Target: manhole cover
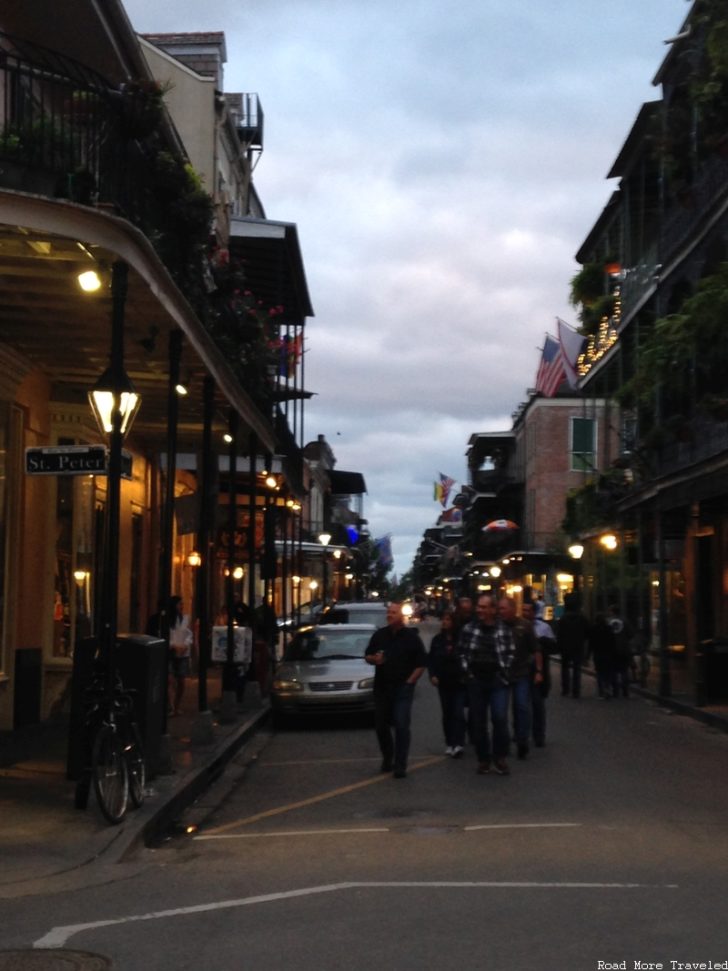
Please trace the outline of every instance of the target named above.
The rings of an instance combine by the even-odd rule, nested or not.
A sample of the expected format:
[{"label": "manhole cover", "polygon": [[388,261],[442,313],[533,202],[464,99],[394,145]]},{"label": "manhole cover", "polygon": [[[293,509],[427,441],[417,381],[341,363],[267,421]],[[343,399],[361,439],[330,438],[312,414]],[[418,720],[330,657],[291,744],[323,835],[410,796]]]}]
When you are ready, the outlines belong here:
[{"label": "manhole cover", "polygon": [[110,959],[102,955],[78,951],[51,949],[40,949],[36,950],[22,950],[0,951],[0,971],[107,971],[113,967]]}]

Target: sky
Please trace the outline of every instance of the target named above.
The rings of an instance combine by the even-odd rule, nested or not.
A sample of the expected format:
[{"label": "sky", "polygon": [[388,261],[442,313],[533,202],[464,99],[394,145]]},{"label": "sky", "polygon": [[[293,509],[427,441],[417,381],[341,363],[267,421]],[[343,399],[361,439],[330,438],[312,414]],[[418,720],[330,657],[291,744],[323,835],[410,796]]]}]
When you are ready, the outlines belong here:
[{"label": "sky", "polygon": [[433,498],[433,483],[441,471],[459,484],[467,481],[465,453],[472,433],[511,429],[512,415],[533,385],[545,332],[555,332],[556,317],[577,324],[569,299],[569,282],[578,269],[574,257],[616,186],[606,178],[642,103],[660,96],[652,81],[691,5],[683,0],[427,0],[302,0],[125,0],[126,11],[137,32],[224,30],[226,37],[225,91],[258,92],[265,115],[265,148],[253,176],[268,218],[296,223],[315,317],[307,322],[305,384],[315,394],[305,408],[305,440],[324,435],[336,454],[338,469],[363,473],[367,486],[364,513],[373,537],[391,534],[396,573],[401,576],[410,566],[425,529],[435,524],[442,507]]}]

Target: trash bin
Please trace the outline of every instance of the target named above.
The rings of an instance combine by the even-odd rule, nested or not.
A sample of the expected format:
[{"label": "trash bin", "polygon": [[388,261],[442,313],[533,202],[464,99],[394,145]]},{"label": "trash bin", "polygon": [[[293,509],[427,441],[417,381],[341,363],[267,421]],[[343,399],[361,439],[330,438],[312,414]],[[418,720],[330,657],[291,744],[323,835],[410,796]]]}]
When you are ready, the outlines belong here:
[{"label": "trash bin", "polygon": [[164,707],[167,703],[167,647],[165,641],[156,637],[140,634],[124,634],[117,637],[117,669],[124,687],[134,692],[135,709],[143,745],[147,772],[150,777],[155,775],[159,765]]}]

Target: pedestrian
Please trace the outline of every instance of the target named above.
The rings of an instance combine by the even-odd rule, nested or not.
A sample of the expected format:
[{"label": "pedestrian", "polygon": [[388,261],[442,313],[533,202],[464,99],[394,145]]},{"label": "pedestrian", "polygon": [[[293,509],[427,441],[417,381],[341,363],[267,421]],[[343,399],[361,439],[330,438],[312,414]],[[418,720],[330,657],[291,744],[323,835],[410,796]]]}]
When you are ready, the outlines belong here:
[{"label": "pedestrian", "polygon": [[192,647],[194,638],[190,625],[188,616],[184,614],[182,597],[177,596],[171,596],[168,613],[169,623],[170,677],[171,684],[170,699],[170,715],[181,715],[181,707],[187,679],[190,673]]},{"label": "pedestrian", "polygon": [[184,695],[186,680],[190,673],[191,656],[194,636],[189,623],[189,617],[183,614],[183,605],[181,596],[174,595],[169,598],[166,610],[161,609],[150,617],[147,626],[147,634],[157,637],[167,636],[168,654],[168,714],[178,716],[181,712],[181,703]]},{"label": "pedestrian", "polygon": [[592,657],[596,674],[597,684],[597,691],[600,698],[607,700],[613,695],[614,683],[615,641],[615,635],[604,613],[598,613],[589,631],[588,639],[589,651]]},{"label": "pedestrian", "polygon": [[424,645],[416,630],[406,626],[401,603],[390,603],[387,608],[387,625],[374,632],[366,649],[365,660],[375,667],[374,688],[375,728],[382,756],[381,772],[394,772],[394,778],[406,778],[411,734],[410,727],[412,706],[416,683],[427,668],[427,657]]},{"label": "pedestrian", "polygon": [[494,711],[504,710],[506,719],[511,698],[513,702],[515,736],[518,759],[524,759],[528,756],[531,730],[531,687],[533,667],[533,683],[540,686],[544,677],[541,651],[531,624],[518,616],[515,600],[510,597],[502,597],[498,603],[498,614],[499,622],[496,638],[496,650],[499,666],[492,693],[491,704]]},{"label": "pedestrian", "polygon": [[581,691],[581,668],[584,657],[589,631],[589,624],[579,607],[579,599],[573,591],[564,596],[564,611],[558,622],[556,631],[557,647],[561,657],[561,677],[562,695],[579,699]]},{"label": "pedestrian", "polygon": [[[538,600],[524,603],[521,612],[523,619],[532,625],[533,631],[540,648],[540,672],[538,656],[535,656],[530,670],[531,694],[532,734],[535,747],[544,747],[546,739],[546,700],[549,694],[551,685],[550,666],[550,655],[556,646],[556,638],[553,629],[542,617],[543,605],[542,601]],[[540,673],[541,677],[536,677]]]},{"label": "pedestrian", "polygon": [[[466,677],[466,687],[470,717],[469,724],[470,736],[476,752],[478,774],[490,773],[491,763],[498,774],[507,775],[509,771],[506,760],[509,748],[509,735],[507,711],[496,714],[491,705],[491,699],[498,666],[496,647],[497,611],[495,598],[485,594],[478,597],[475,610],[476,618],[463,627],[458,640],[458,652],[462,659]],[[492,724],[492,745],[489,727],[489,717]]]},{"label": "pedestrian", "polygon": [[465,689],[464,674],[457,648],[454,612],[448,611],[443,614],[440,632],[433,637],[428,656],[428,670],[431,684],[437,688],[441,707],[442,723],[446,746],[445,754],[455,758],[462,757],[465,735]]},{"label": "pedestrian", "polygon": [[629,679],[630,665],[632,658],[632,642],[634,633],[628,622],[621,617],[620,609],[615,603],[609,606],[609,615],[607,621],[614,635],[613,693],[615,698],[621,696],[625,698],[629,698]]},{"label": "pedestrian", "polygon": [[455,609],[454,617],[456,636],[465,625],[474,619],[474,610],[472,598],[468,596],[460,596],[457,601]]}]

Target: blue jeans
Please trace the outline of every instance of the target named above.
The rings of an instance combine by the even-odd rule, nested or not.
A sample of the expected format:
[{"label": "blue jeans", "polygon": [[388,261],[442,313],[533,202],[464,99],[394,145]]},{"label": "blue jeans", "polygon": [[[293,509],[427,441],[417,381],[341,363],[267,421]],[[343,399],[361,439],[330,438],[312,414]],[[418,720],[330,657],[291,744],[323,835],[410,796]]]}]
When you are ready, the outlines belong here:
[{"label": "blue jeans", "polygon": [[375,728],[384,763],[392,763],[395,771],[406,771],[411,734],[410,729],[411,712],[415,688],[413,684],[404,683],[400,685],[385,685],[377,688],[374,695],[375,709]]},{"label": "blue jeans", "polygon": [[532,719],[532,687],[530,677],[526,676],[512,683],[510,687],[513,696],[514,714],[514,734],[518,745],[528,745],[530,739]]},{"label": "blue jeans", "polygon": [[[473,679],[469,681],[467,687],[470,712],[470,729],[478,760],[480,763],[489,762],[492,756],[498,759],[507,757],[509,746],[508,711],[510,694],[510,687],[501,683],[498,679],[491,681]],[[492,747],[489,732],[488,718],[489,714],[493,729]]]}]

